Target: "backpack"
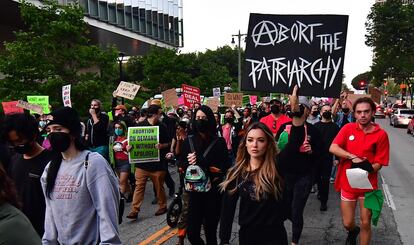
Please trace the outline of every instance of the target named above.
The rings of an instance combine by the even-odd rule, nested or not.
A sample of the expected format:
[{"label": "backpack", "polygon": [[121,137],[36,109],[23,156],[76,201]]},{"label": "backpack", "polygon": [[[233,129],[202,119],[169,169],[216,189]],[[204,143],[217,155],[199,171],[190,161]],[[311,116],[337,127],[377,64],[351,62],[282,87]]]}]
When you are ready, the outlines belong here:
[{"label": "backpack", "polygon": [[[200,166],[196,165],[189,165],[186,170],[184,177],[184,182],[185,190],[189,192],[208,192],[211,188],[211,182],[206,170],[203,170]],[[214,140],[213,140],[205,151],[203,155],[204,159],[207,156],[210,151],[217,141],[217,139],[216,139]],[[192,152],[195,152],[194,147],[193,139],[193,135],[189,135],[188,137],[190,146]]]},{"label": "backpack", "polygon": [[[121,224],[122,222],[122,218],[124,213],[125,205],[125,198],[123,194],[121,192],[120,194],[119,208],[118,217],[118,224]],[[89,165],[89,156],[90,152],[88,152],[85,158],[84,163],[85,170],[87,170],[87,169]],[[86,172],[85,175],[86,177]]]}]

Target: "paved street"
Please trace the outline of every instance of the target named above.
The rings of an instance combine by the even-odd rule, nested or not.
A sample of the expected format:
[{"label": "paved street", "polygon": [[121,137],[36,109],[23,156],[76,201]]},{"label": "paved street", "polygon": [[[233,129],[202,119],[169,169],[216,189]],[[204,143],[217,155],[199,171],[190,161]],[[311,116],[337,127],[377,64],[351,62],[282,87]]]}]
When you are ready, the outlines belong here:
[{"label": "paved street", "polygon": [[[414,185],[414,163],[412,158],[414,149],[414,137],[410,136],[405,133],[406,128],[393,128],[388,125],[388,119],[376,119],[389,134],[391,145],[391,159],[390,166],[382,170],[383,179],[385,180],[385,185],[381,185],[387,194],[387,201],[384,205],[381,218],[377,227],[373,227],[373,235],[371,244],[388,245],[411,244],[414,239],[414,229],[411,223],[414,219],[414,191],[412,188]],[[301,244],[343,244],[346,237],[346,233],[342,226],[339,207],[339,195],[332,190],[328,204],[328,212],[319,212],[319,203],[315,194],[311,194],[305,210],[305,224],[301,240]],[[150,203],[153,197],[152,188],[150,181],[147,186],[146,197],[142,210],[139,215],[138,221],[133,221],[125,220],[120,228],[121,236],[123,243],[128,245],[145,244],[175,244],[176,240],[176,230],[168,227],[165,220],[165,216],[155,217],[154,214],[158,207]],[[232,244],[238,244],[237,231],[238,229],[236,216],[233,228]],[[290,223],[288,220],[285,225],[290,235]],[[176,180],[177,176],[174,169],[170,168]],[[129,210],[129,205],[124,213],[127,214]]]}]

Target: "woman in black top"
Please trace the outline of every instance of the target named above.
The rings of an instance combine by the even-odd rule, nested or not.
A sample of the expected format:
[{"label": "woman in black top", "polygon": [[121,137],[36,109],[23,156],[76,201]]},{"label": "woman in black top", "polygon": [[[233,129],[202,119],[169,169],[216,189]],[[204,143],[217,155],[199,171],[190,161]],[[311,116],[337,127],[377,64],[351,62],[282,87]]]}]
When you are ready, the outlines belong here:
[{"label": "woman in black top", "polygon": [[[218,186],[224,178],[226,172],[230,165],[226,144],[223,138],[217,136],[216,124],[212,110],[208,107],[204,105],[195,110],[192,121],[194,140],[194,148],[195,152],[192,152],[188,138],[184,142],[180,161],[183,165],[184,170],[190,164],[196,164],[206,171],[211,181],[211,189],[206,192],[189,192],[189,199],[187,233],[189,241],[194,245],[200,245],[205,244],[200,235],[202,223],[205,230],[206,241],[208,245],[217,245],[217,228],[220,217],[222,195],[219,190]],[[205,153],[208,148],[210,148],[206,155]],[[213,147],[209,147],[211,143]]]},{"label": "woman in black top", "polygon": [[247,129],[245,136],[240,144],[238,152],[235,166],[229,170],[226,180],[221,184],[221,188],[224,192],[220,229],[220,237],[222,244],[229,244],[233,220],[237,202],[240,196],[241,200],[239,214],[239,222],[240,226],[239,237],[239,244],[258,244],[263,245],[267,244],[278,245],[287,244],[287,235],[283,224],[286,211],[286,207],[282,200],[282,180],[277,168],[275,157],[277,153],[277,148],[272,133],[266,125],[259,122],[251,124]]}]

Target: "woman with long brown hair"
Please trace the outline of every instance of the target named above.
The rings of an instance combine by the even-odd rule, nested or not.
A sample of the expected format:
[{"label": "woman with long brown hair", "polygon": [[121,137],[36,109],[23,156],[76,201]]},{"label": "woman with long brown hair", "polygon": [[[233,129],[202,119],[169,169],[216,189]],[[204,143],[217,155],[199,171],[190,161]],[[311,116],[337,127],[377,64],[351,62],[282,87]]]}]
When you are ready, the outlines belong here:
[{"label": "woman with long brown hair", "polygon": [[7,245],[36,245],[41,243],[40,238],[27,218],[18,208],[20,207],[17,196],[17,192],[11,179],[7,176],[0,161],[0,244]]},{"label": "woman with long brown hair", "polygon": [[[283,150],[279,151],[274,140],[272,131],[263,123],[254,123],[249,126],[244,137],[239,146],[235,165],[229,170],[226,178],[221,185],[221,189],[224,193],[223,198],[223,203],[221,215],[220,234],[221,244],[229,244],[232,229],[232,225],[237,202],[240,197],[239,222],[240,227],[239,234],[239,245],[246,245],[256,244],[265,245],[288,245],[287,234],[284,225],[284,221],[288,217],[289,209],[284,197],[285,190],[281,172],[285,169],[289,162],[289,158],[298,151],[303,142],[304,134],[304,122],[301,118],[294,116],[292,120],[292,127],[290,133],[291,140],[287,143]],[[294,113],[299,112],[299,107],[297,95],[297,86],[295,86],[290,101]]]},{"label": "woman with long brown hair", "polygon": [[272,133],[266,125],[262,123],[256,122],[249,126],[243,139],[239,146],[238,152],[235,165],[229,171],[226,179],[221,185],[221,189],[224,193],[220,229],[220,237],[222,244],[228,244],[230,239],[232,225],[236,206],[239,196],[241,200],[239,215],[239,223],[241,227],[239,233],[239,242],[241,245],[246,244],[287,244],[287,235],[283,224],[286,211],[286,207],[282,199],[283,183],[276,164],[277,147]]}]

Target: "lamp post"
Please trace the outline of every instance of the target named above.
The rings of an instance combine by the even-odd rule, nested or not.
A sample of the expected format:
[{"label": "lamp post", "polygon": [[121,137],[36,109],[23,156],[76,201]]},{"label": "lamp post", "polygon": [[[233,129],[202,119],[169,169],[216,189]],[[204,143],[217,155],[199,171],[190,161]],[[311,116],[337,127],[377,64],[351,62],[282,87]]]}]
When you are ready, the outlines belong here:
[{"label": "lamp post", "polygon": [[240,29],[238,33],[239,34],[233,34],[232,36],[232,40],[231,42],[234,46],[235,42],[234,37],[237,37],[238,39],[238,88],[240,92],[241,90],[241,41],[242,37],[247,36],[247,34],[241,34]]},{"label": "lamp post", "polygon": [[[123,81],[123,76],[122,63],[124,59],[125,55],[123,52],[119,52],[117,60],[118,60],[119,64],[119,82]],[[121,98],[122,102],[123,105],[124,103],[124,98]]]}]

